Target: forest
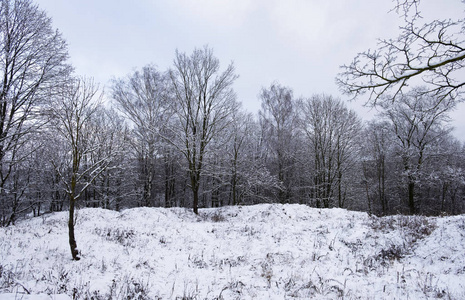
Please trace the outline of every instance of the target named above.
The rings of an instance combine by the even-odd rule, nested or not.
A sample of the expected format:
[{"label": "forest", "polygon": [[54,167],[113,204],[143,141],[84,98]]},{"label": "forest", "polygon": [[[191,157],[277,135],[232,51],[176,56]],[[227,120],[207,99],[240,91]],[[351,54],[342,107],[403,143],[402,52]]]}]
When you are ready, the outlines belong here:
[{"label": "forest", "polygon": [[162,70],[151,64],[114,80],[106,92],[91,78],[76,76],[70,63],[66,40],[52,25],[52,20],[31,0],[4,0],[0,8],[0,70],[1,74],[0,103],[0,226],[9,226],[21,218],[38,216],[46,212],[69,210],[71,225],[75,208],[98,207],[114,210],[135,207],[187,207],[198,213],[199,208],[270,203],[297,203],[319,208],[345,208],[377,215],[408,214],[432,215],[465,213],[465,145],[451,134],[449,114],[463,99],[463,84],[457,74],[462,69],[465,56],[462,22],[438,21],[418,27],[420,17],[415,0],[397,2],[398,14],[412,15],[397,39],[381,41],[379,49],[359,54],[351,64],[343,66],[336,79],[343,93],[354,98],[366,93],[370,94],[368,104],[380,111],[374,120],[366,122],[342,100],[329,94],[295,96],[293,89],[276,81],[258,91],[262,109],[255,115],[244,110],[234,91],[234,83],[239,74],[233,63],[222,65],[211,47],[203,46],[190,53],[175,51],[171,68]]},{"label": "forest", "polygon": [[[450,113],[464,102],[465,19],[423,21],[420,0],[396,0],[392,10],[403,23],[396,37],[378,40],[376,49],[358,53],[333,76],[343,98],[325,92],[299,96],[292,87],[274,81],[256,89],[261,106],[257,113],[247,112],[234,88],[241,73],[234,63],[221,63],[212,46],[202,45],[190,52],[175,49],[171,66],[161,69],[152,62],[116,77],[104,86],[91,77],[78,75],[71,61],[68,43],[44,10],[32,0],[0,0],[0,298],[32,300],[109,299],[465,299],[465,143],[453,135]],[[368,121],[351,108],[348,101],[362,101],[378,114]]]}]

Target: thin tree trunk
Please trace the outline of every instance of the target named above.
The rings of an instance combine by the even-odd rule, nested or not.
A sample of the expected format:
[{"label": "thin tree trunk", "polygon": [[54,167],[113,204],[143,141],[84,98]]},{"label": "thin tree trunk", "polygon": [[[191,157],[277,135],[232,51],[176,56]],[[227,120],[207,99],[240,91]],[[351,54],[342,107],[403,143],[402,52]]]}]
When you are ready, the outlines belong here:
[{"label": "thin tree trunk", "polygon": [[198,214],[198,206],[199,200],[198,191],[198,187],[194,188],[193,189],[193,212],[196,214]]},{"label": "thin tree trunk", "polygon": [[[342,172],[339,170],[338,175],[338,202],[339,208],[343,208],[344,204],[342,193]],[[338,170],[339,168],[340,169],[340,166],[338,166]]]},{"label": "thin tree trunk", "polygon": [[235,150],[234,155],[233,165],[232,184],[231,182],[232,188],[232,205],[236,205],[237,203],[236,199],[237,197],[237,193],[236,189],[237,183],[237,168],[238,152],[239,151]]},{"label": "thin tree trunk", "polygon": [[80,257],[78,255],[79,253],[77,248],[77,244],[75,239],[74,226],[74,218],[75,204],[75,200],[73,195],[70,195],[69,214],[68,228],[69,230],[69,243],[72,256],[73,260],[77,260],[76,261],[80,260]]},{"label": "thin tree trunk", "polygon": [[388,205],[386,193],[385,189],[386,185],[386,178],[385,167],[385,163],[384,156],[382,162],[381,168],[382,166],[381,175],[381,191],[382,199],[381,197],[383,211],[383,215],[387,215],[388,211]]},{"label": "thin tree trunk", "polygon": [[69,243],[72,256],[73,260],[80,260],[79,254],[75,237],[74,226],[75,222],[74,217],[76,198],[76,191],[77,179],[76,175],[78,171],[79,167],[79,156],[76,147],[73,150],[73,173],[71,179],[70,189],[69,194],[69,218],[68,223],[69,239]]},{"label": "thin tree trunk", "polygon": [[408,188],[408,201],[409,211],[411,215],[415,214],[415,209],[414,196],[414,192],[415,184],[413,181],[413,179],[409,179]]},{"label": "thin tree trunk", "polygon": [[237,199],[236,183],[237,185],[236,180],[236,174],[234,174],[232,180],[232,204],[233,206],[237,204],[236,197]]},{"label": "thin tree trunk", "polygon": [[441,212],[444,212],[445,210],[446,194],[447,196],[448,185],[447,183],[443,183],[442,187],[441,208]]}]

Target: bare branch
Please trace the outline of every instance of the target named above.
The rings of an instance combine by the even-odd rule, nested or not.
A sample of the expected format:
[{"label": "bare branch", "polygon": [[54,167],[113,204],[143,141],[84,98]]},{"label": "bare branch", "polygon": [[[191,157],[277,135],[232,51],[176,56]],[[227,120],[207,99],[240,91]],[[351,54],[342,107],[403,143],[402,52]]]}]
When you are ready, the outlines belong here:
[{"label": "bare branch", "polygon": [[463,101],[463,97],[465,81],[461,80],[460,73],[463,69],[465,59],[464,20],[437,20],[418,26],[420,14],[418,8],[419,0],[398,0],[396,8],[398,12],[401,8],[405,15],[413,9],[415,18],[406,20],[406,25],[402,27],[400,35],[394,40],[381,40],[377,51],[369,51],[358,54],[354,59],[351,64],[342,66],[343,72],[338,74],[336,81],[342,92],[355,98],[367,92],[369,93],[368,105],[375,105],[382,95],[392,93],[394,99],[402,96],[412,83],[426,85],[428,91],[424,91],[441,99],[449,98],[459,101]]}]

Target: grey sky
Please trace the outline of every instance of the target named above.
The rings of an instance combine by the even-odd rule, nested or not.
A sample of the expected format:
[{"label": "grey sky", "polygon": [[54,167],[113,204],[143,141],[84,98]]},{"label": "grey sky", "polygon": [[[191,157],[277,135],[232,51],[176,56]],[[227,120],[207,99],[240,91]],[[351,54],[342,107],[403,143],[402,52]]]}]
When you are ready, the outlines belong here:
[{"label": "grey sky", "polygon": [[[268,86],[274,81],[293,88],[296,96],[310,96],[317,93],[326,93],[345,99],[335,86],[335,76],[340,71],[339,66],[350,62],[358,52],[375,48],[377,38],[395,38],[401,21],[398,15],[390,11],[395,3],[389,0],[286,0],[125,0],[37,0],[38,5],[53,19],[54,26],[62,32],[69,45],[71,60],[78,74],[92,77],[103,86],[108,86],[110,78],[126,76],[135,69],[151,63],[164,70],[172,66],[175,50],[188,53],[207,44],[213,48],[223,67],[233,60],[239,77],[234,86],[238,99],[248,111],[255,112],[261,107],[257,96],[262,86]],[[422,11],[425,17],[453,18],[462,17],[465,7],[460,0],[422,0]],[[465,104],[461,104],[453,114],[456,136],[465,142]],[[376,113],[360,107],[366,99],[359,99],[348,104],[367,120]]]}]

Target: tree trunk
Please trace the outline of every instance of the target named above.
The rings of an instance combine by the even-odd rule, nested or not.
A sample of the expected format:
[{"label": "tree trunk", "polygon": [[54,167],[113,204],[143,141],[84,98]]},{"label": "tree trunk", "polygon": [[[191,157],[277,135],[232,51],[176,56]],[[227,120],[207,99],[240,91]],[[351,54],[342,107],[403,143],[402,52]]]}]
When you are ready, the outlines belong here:
[{"label": "tree trunk", "polygon": [[72,256],[72,259],[77,261],[80,260],[79,253],[77,248],[77,244],[75,239],[74,226],[75,222],[74,217],[76,198],[76,188],[77,182],[76,175],[78,171],[79,167],[79,159],[77,153],[78,153],[76,149],[73,149],[73,174],[72,174],[70,187],[71,189],[69,193],[69,218],[68,223],[69,239],[69,243]]},{"label": "tree trunk", "polygon": [[445,210],[445,205],[446,197],[448,186],[448,184],[444,182],[442,186],[442,190],[441,205],[441,212],[444,212]]},{"label": "tree trunk", "polygon": [[415,184],[413,180],[414,179],[410,179],[408,185],[408,201],[409,211],[411,215],[414,215],[415,213],[414,193]]},{"label": "tree trunk", "polygon": [[236,187],[237,183],[236,182],[236,174],[234,174],[232,178],[232,204],[233,206],[237,204],[236,197],[237,199],[237,194]]},{"label": "tree trunk", "polygon": [[70,194],[69,215],[68,227],[69,231],[69,243],[72,256],[73,260],[77,260],[76,261],[80,260],[79,253],[77,248],[77,244],[75,239],[74,228],[74,219],[75,201],[74,197]]},{"label": "tree trunk", "polygon": [[198,215],[198,206],[199,200],[198,191],[198,187],[194,187],[196,188],[193,188],[193,212]]},{"label": "tree trunk", "polygon": [[338,162],[338,170],[339,168],[338,175],[338,206],[339,208],[343,208],[344,204],[344,202],[342,194],[342,172],[340,170],[340,165]]},{"label": "tree trunk", "polygon": [[365,189],[367,197],[368,205],[368,213],[371,217],[372,213],[371,200],[370,198],[368,185],[368,181],[366,179],[365,181]]},{"label": "tree trunk", "polygon": [[[282,154],[278,151],[278,180],[284,185],[285,185],[284,180],[284,173],[283,158]],[[286,203],[286,195],[284,190],[280,189],[278,193],[279,202],[282,204]]]},{"label": "tree trunk", "polygon": [[385,190],[386,182],[385,163],[384,157],[383,156],[381,167],[381,186],[380,190],[383,215],[387,215],[388,211],[388,207],[387,198]]},{"label": "tree trunk", "polygon": [[233,206],[237,204],[236,197],[237,199],[237,193],[236,189],[237,185],[237,168],[238,152],[236,149],[234,153],[233,167],[232,180],[231,184],[232,190],[232,204]]}]

